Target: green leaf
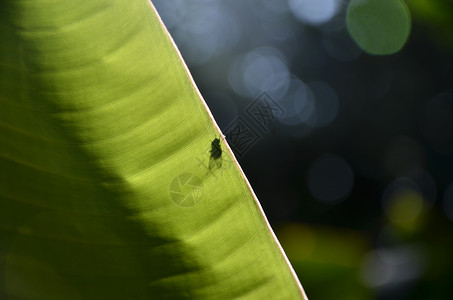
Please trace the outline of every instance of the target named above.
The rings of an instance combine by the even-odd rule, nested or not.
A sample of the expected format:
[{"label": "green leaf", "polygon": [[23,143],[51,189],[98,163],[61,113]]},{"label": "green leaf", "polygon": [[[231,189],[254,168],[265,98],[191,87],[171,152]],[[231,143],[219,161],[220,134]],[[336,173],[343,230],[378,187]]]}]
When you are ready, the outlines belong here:
[{"label": "green leaf", "polygon": [[297,299],[305,296],[254,195],[225,141],[221,141],[223,163],[210,168],[211,141],[220,134],[205,103],[199,94],[182,60],[152,6],[147,0],[94,0],[68,1],[46,0],[2,0],[0,7],[0,299],[95,299],[204,298]]}]

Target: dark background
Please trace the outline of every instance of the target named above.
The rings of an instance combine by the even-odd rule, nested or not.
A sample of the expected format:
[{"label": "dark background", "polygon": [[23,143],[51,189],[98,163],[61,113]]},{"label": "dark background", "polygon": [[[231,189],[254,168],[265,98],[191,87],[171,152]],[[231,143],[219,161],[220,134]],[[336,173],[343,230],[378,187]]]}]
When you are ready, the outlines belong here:
[{"label": "dark background", "polygon": [[[345,24],[348,1],[334,0],[247,0],[152,0],[178,46],[201,92],[238,158],[309,297],[315,299],[452,299],[453,291],[453,2],[448,0],[406,1],[411,17],[411,32],[403,48],[395,53],[378,56],[369,54],[355,44]],[[296,2],[317,3],[323,20],[304,19],[293,10]],[[231,133],[242,128],[250,133],[241,145]],[[260,108],[268,115],[261,124],[255,121],[253,112]]]}]

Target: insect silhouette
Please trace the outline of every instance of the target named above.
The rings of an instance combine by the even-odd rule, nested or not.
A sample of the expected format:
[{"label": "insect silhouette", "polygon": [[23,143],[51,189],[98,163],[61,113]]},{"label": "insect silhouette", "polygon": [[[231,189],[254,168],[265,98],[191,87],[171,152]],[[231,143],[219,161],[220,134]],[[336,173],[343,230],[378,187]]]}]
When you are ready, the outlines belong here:
[{"label": "insect silhouette", "polygon": [[215,138],[211,143],[209,169],[211,169],[215,166],[217,166],[219,169],[222,165],[222,149],[220,144],[220,140],[219,138]]}]

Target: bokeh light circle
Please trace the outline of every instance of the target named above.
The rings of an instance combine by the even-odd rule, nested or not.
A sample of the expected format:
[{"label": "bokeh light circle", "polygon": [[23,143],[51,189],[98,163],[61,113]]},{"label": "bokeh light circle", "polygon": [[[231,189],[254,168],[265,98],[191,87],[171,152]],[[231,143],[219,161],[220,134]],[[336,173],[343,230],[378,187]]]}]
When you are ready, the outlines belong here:
[{"label": "bokeh light circle", "polygon": [[337,203],[347,198],[350,194],[352,190],[354,182],[354,177],[353,172],[348,163],[341,158],[334,155],[327,155],[314,162],[310,167],[308,173],[308,186],[311,193],[318,200],[325,203]]},{"label": "bokeh light circle", "polygon": [[237,94],[246,97],[255,97],[265,91],[275,100],[280,100],[285,94],[288,88],[290,80],[290,75],[285,60],[285,56],[279,51],[272,47],[259,47],[236,59],[229,69],[228,77],[230,85]]},{"label": "bokeh light circle", "polygon": [[402,177],[397,179],[388,185],[385,190],[382,197],[384,211],[387,216],[393,223],[406,224],[415,220],[423,210],[424,206],[424,201],[422,192],[419,186],[412,180],[406,177]]},{"label": "bokeh light circle", "polygon": [[298,78],[297,77],[293,77],[290,82],[289,86],[288,91],[284,97],[279,102],[279,103],[285,111],[285,113],[277,117],[281,123],[292,126],[302,124],[302,123],[307,124],[313,118],[315,109],[315,102],[313,94],[311,91],[310,87]]},{"label": "bokeh light circle", "polygon": [[353,39],[365,52],[375,55],[388,55],[398,52],[405,44],[409,36],[411,28],[411,19],[409,10],[404,2],[400,0],[351,0],[347,9],[346,22],[348,31]]},{"label": "bokeh light circle", "polygon": [[289,6],[293,14],[302,22],[314,25],[318,25],[327,22],[335,16],[339,9],[339,0],[289,0]]},{"label": "bokeh light circle", "polygon": [[361,277],[365,285],[373,288],[384,287],[388,287],[392,285],[396,285],[400,283],[409,282],[416,279],[422,275],[425,265],[423,254],[420,249],[412,245],[406,245],[393,248],[382,248],[371,251],[364,257],[361,270]]}]

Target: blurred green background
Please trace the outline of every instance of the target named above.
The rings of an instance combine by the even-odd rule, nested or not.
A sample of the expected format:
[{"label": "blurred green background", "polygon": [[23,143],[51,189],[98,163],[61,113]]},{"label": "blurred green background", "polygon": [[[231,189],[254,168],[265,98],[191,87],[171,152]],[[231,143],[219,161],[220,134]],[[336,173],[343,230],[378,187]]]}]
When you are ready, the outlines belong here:
[{"label": "blurred green background", "polygon": [[[453,0],[248,0],[152,0],[185,59],[200,90],[237,156],[310,299],[453,299],[453,294],[453,156]],[[242,140],[231,133],[242,128],[246,131]],[[253,118],[257,109],[261,111],[263,124]]]}]

